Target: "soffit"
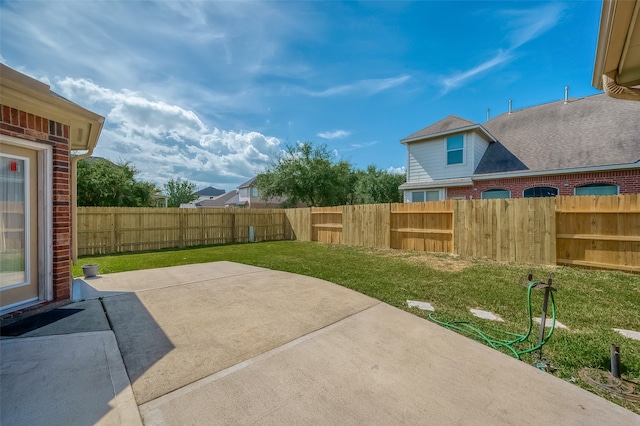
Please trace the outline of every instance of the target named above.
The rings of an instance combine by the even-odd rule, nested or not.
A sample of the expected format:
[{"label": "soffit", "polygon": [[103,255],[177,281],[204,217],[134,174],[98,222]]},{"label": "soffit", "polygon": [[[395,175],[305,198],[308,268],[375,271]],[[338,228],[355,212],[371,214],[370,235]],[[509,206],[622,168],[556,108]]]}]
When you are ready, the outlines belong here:
[{"label": "soffit", "polygon": [[627,38],[621,60],[618,76],[618,83],[622,85],[631,85],[640,84],[640,2],[636,2],[636,6],[634,11],[634,15],[630,24]]},{"label": "soffit", "polygon": [[602,75],[614,72],[617,74],[616,82],[620,85],[630,87],[640,84],[640,1],[636,0],[619,1],[615,0],[604,0],[603,5],[596,54],[596,59],[592,84],[595,88],[602,89]]},{"label": "soffit", "polygon": [[16,71],[0,63],[0,103],[13,108],[70,126],[70,150],[88,150],[94,148],[102,129],[105,118],[59,96],[50,90],[49,86]]}]

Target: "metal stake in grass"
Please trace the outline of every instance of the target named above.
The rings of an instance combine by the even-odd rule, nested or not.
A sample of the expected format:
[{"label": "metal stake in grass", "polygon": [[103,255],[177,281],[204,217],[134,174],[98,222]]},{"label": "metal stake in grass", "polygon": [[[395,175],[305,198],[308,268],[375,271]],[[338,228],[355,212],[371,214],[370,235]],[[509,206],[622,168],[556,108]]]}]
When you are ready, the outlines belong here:
[{"label": "metal stake in grass", "polygon": [[611,373],[614,378],[620,378],[620,349],[617,345],[613,344],[611,346]]},{"label": "metal stake in grass", "polygon": [[541,320],[539,334],[538,344],[540,345],[539,352],[539,359],[542,360],[542,343],[544,339],[544,334],[546,323],[546,319],[548,306],[549,296],[550,292],[556,290],[552,286],[552,276],[550,273],[548,280],[547,286],[544,286],[545,292],[543,302],[543,306],[541,316]]}]

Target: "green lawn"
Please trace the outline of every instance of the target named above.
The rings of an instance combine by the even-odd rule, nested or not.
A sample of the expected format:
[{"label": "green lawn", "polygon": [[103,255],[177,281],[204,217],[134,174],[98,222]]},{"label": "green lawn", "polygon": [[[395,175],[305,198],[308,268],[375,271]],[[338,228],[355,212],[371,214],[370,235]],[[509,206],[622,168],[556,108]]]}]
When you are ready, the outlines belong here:
[{"label": "green lawn", "polygon": [[[535,279],[546,280],[550,272],[559,290],[556,294],[557,319],[567,326],[569,330],[558,329],[543,350],[547,363],[557,369],[556,376],[573,382],[640,414],[640,404],[618,400],[580,381],[578,373],[583,367],[610,369],[610,344],[615,343],[621,347],[621,370],[624,378],[640,382],[640,342],[622,336],[611,329],[618,328],[640,331],[640,276],[618,272],[598,271],[562,267],[517,265],[458,258],[453,256],[409,251],[364,249],[300,242],[283,241],[278,242],[232,245],[145,253],[82,258],[72,271],[75,277],[83,276],[80,265],[95,263],[100,264],[100,274],[225,260],[317,277],[355,290],[427,319],[428,312],[406,307],[406,299],[427,301],[435,306],[438,317],[447,320],[467,320],[486,331],[496,326],[512,332],[523,333],[527,329],[526,288],[520,285],[531,269]],[[474,318],[469,312],[470,307],[495,312],[504,319],[504,324]],[[543,292],[533,291],[533,316],[540,316]],[[538,355],[524,355],[523,362],[534,363]]]}]

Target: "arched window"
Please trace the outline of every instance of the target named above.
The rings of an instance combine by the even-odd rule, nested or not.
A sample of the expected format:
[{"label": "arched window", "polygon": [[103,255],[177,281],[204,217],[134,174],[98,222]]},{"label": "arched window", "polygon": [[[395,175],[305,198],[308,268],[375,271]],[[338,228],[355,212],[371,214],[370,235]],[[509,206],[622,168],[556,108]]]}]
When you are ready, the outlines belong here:
[{"label": "arched window", "polygon": [[574,188],[576,192],[574,192],[576,196],[583,195],[618,195],[619,191],[619,187],[617,185],[609,184],[589,184]]},{"label": "arched window", "polygon": [[506,198],[510,198],[510,192],[509,190],[501,189],[491,189],[482,192],[481,197],[483,199],[489,199]]},{"label": "arched window", "polygon": [[558,189],[551,187],[544,187],[534,187],[526,189],[523,193],[523,197],[527,198],[532,197],[554,197],[558,195]]}]

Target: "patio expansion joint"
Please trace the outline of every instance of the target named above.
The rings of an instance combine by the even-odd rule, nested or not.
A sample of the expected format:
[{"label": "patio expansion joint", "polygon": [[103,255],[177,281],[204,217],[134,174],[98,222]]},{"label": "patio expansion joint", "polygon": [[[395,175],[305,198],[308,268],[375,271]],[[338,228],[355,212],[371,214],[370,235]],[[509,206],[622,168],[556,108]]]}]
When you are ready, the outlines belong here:
[{"label": "patio expansion joint", "polygon": [[144,289],[132,291],[124,291],[117,293],[101,296],[102,297],[109,297],[120,296],[124,294],[131,293],[141,293],[171,288],[176,287],[204,282],[213,281],[241,276],[263,273],[269,270],[265,270],[261,271],[255,271],[243,273],[238,273],[219,277],[198,279],[199,280],[188,281],[175,284],[158,287]]},{"label": "patio expansion joint", "polygon": [[157,415],[161,415],[158,411],[164,404],[182,396],[190,393],[208,384],[213,383],[228,376],[244,369],[258,362],[268,359],[300,344],[318,335],[329,331],[339,326],[342,322],[382,304],[381,300],[375,303],[349,315],[294,339],[277,347],[250,358],[232,366],[219,371],[209,376],[202,378],[145,403],[139,405],[140,412],[143,416],[145,423],[155,424],[152,419]]}]

